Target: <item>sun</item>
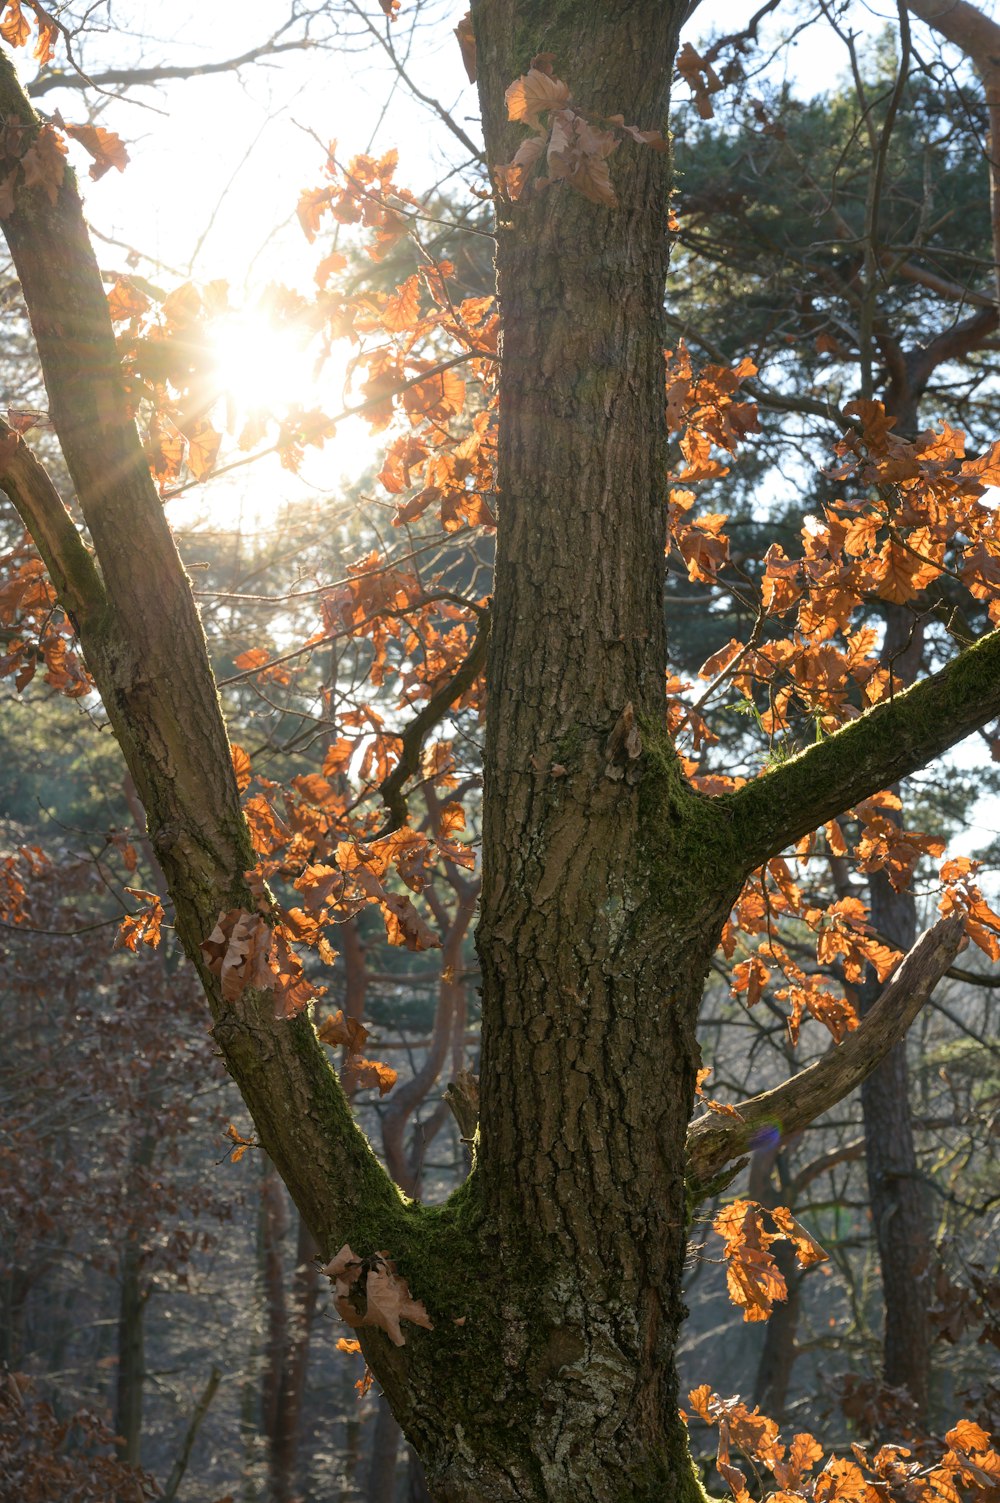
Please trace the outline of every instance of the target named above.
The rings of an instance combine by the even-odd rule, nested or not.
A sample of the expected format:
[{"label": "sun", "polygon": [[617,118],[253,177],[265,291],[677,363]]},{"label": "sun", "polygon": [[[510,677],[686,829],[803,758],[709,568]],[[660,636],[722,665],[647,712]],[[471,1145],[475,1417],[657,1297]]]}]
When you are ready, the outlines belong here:
[{"label": "sun", "polygon": [[313,331],[298,321],[281,322],[270,314],[255,309],[223,314],[213,321],[210,336],[214,360],[214,373],[219,389],[238,417],[247,417],[263,413],[279,418],[291,407],[315,405],[317,400],[317,342]]},{"label": "sun", "polygon": [[[351,391],[350,343],[346,340],[327,345],[305,319],[279,317],[271,308],[251,307],[218,314],[208,330],[211,366],[210,383],[218,404],[211,420],[227,431],[216,475],[209,475],[203,484],[186,490],[169,503],[169,517],[174,530],[264,531],[286,507],[325,490],[340,491],[366,471],[376,457],[377,446],[363,420],[340,415],[361,399]],[[281,467],[279,457],[269,450],[278,424],[297,408],[305,412],[320,411],[336,421],[336,429],[320,448],[308,447],[298,476]]]}]

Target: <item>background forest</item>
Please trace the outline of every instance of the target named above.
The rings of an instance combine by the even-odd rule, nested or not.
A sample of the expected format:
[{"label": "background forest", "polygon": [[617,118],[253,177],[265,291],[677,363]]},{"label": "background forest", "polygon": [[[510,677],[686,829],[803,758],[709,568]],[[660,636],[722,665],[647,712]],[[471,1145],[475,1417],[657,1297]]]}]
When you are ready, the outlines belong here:
[{"label": "background forest", "polygon": [[[295,850],[328,837],[352,787],[381,785],[387,806],[403,793],[384,754],[425,682],[460,672],[491,586],[491,515],[454,466],[481,462],[456,435],[450,469],[402,499],[430,452],[428,430],[449,425],[450,325],[462,325],[474,360],[494,344],[491,228],[481,150],[450,12],[433,5],[294,4],[276,25],[261,7],[243,7],[257,31],[245,50],[197,35],[163,64],[141,6],[69,4],[57,12],[75,61],[18,62],[38,108],[119,133],[139,167],[177,115],[211,111],[205,63],[282,130],[303,59],[334,77],[367,70],[386,120],[331,147],[315,98],[280,180],[283,226],[260,225],[261,263],[289,269],[268,283],[213,226],[235,211],[214,159],[205,204],[131,240],[102,230],[101,182],[86,200],[150,457],[199,602],[257,847],[304,938],[310,921],[291,885]],[[13,508],[0,509],[0,1363],[0,1499],[184,1498],[188,1503],[419,1500],[428,1494],[319,1269],[315,1248],[217,1056],[130,778]],[[847,403],[879,399],[903,436],[959,428],[976,455],[1000,434],[996,368],[999,222],[991,190],[988,96],[974,57],[900,7],[777,1],[693,8],[674,92],[675,236],[669,284],[676,467],[686,466],[668,561],[672,693],[693,771],[705,789],[825,735],[842,701],[831,644],[775,669],[761,591],[841,493],[834,446],[850,425]],[[941,856],[978,861],[983,940],[952,965],[907,1037],[858,1093],[799,1133],[761,1132],[739,1176],[698,1208],[688,1258],[681,1391],[705,1384],[827,1444],[941,1435],[960,1418],[1000,1430],[1000,1033],[996,1026],[999,749],[995,726],[896,791],[896,802],[828,826],[819,849],[761,875],[759,922],[733,934],[700,1019],[706,1095],[720,1109],[789,1078],[849,1026],[834,998],[866,1010],[896,952],[937,916]],[[436,1203],[467,1174],[478,1054],[477,920],[481,706],[474,667],[451,709],[427,705],[407,813],[443,857],[414,878],[422,919],[401,889],[396,927],[370,902],[341,913],[335,949],[305,955],[317,1021],[373,1145],[406,1194]],[[972,607],[948,571],[925,587],[914,555],[905,586],[870,601],[869,625],[888,683],[902,687],[988,626],[986,595]],[[738,1197],[789,1208],[829,1257],[802,1269],[787,1242],[773,1250],[788,1293],[772,1310],[731,1303],[716,1218]],[[1,406],[63,480],[17,278],[2,267]],[[388,426],[386,331],[441,384],[434,400],[414,378],[410,429]],[[441,137],[397,170],[383,157],[408,119]],[[485,433],[489,395],[483,360],[467,369],[466,422]],[[713,1491],[715,1438],[694,1419],[691,1446]],[[340,342],[312,318],[317,295],[344,307]],[[407,568],[427,592],[419,615],[403,624]],[[171,392],[169,421],[141,405],[152,386]],[[423,326],[405,304],[419,292],[437,311]],[[323,413],[303,393],[322,369]],[[846,852],[867,840],[859,875]]]}]

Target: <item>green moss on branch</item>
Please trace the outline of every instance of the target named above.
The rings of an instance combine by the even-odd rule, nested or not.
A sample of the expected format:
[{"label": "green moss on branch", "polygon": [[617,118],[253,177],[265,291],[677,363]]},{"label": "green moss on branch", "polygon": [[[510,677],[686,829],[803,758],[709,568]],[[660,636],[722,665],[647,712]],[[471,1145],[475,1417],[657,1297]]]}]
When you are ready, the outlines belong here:
[{"label": "green moss on branch", "polygon": [[918,770],[1000,714],[1000,632],[994,631],[960,653],[947,667],[873,709],[824,740],[732,793],[714,801],[727,819],[745,873],[854,804]]}]

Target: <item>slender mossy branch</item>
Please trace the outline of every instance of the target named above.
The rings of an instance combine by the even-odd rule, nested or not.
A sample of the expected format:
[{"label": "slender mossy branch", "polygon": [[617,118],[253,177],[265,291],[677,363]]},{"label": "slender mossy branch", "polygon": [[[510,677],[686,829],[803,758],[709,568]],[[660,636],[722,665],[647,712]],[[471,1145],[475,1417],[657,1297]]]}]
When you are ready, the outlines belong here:
[{"label": "slender mossy branch", "polygon": [[21,437],[0,417],[0,487],[5,491],[36,544],[63,607],[81,624],[102,612],[106,603],[103,585],[95,563],[78,532],[51,478]]},{"label": "slender mossy branch", "polygon": [[403,792],[405,784],[419,769],[421,753],[427,736],[472,685],[485,665],[491,617],[487,606],[479,611],[475,637],[470,651],[453,676],[435,692],[427,704],[414,718],[403,733],[400,757],[394,769],[379,786],[379,793],[390,816],[379,832],[378,839],[388,835],[405,823],[408,815],[407,800]]},{"label": "slender mossy branch", "polygon": [[746,873],[854,804],[918,770],[1000,714],[1000,631],[993,631],[960,653],[947,667],[873,709],[824,740],[716,802],[727,811],[740,863]]},{"label": "slender mossy branch", "polygon": [[693,1121],[687,1133],[688,1183],[697,1198],[704,1198],[704,1190],[729,1162],[753,1148],[763,1132],[777,1132],[785,1139],[837,1104],[868,1077],[894,1045],[900,1041],[959,951],[963,938],[962,920],[954,916],[940,920],[922,935],[886,984],[878,1001],[855,1030],[812,1065],[774,1089],[737,1104],[738,1118],[710,1112]]}]

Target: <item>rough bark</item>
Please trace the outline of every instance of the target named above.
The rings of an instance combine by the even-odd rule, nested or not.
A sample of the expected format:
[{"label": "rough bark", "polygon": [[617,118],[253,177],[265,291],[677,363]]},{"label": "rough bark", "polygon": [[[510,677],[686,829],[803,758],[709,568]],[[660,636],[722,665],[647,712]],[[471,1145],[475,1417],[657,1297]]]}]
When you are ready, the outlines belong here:
[{"label": "rough bark", "polygon": [[[485,758],[483,906],[478,941],[483,971],[480,1172],[503,1288],[506,1370],[495,1401],[525,1415],[527,1433],[480,1495],[500,1499],[694,1496],[677,1414],[674,1343],[683,1313],[679,1290],[685,1241],[684,1134],[697,1064],[694,1020],[709,951],[685,944],[712,913],[672,914],[650,894],[640,864],[643,795],[636,766],[608,749],[625,712],[662,724],[665,653],[662,625],[665,441],[662,389],[662,291],[666,268],[667,170],[660,156],[624,147],[612,161],[621,212],[590,204],[561,186],[499,210],[497,268],[503,323],[496,601],[489,662],[490,712]],[[621,26],[606,6],[493,2],[475,10],[486,145],[491,162],[510,160],[525,131],[506,124],[502,92],[538,52],[550,52],[580,105],[652,128],[664,126],[679,6],[643,4]]]}]

